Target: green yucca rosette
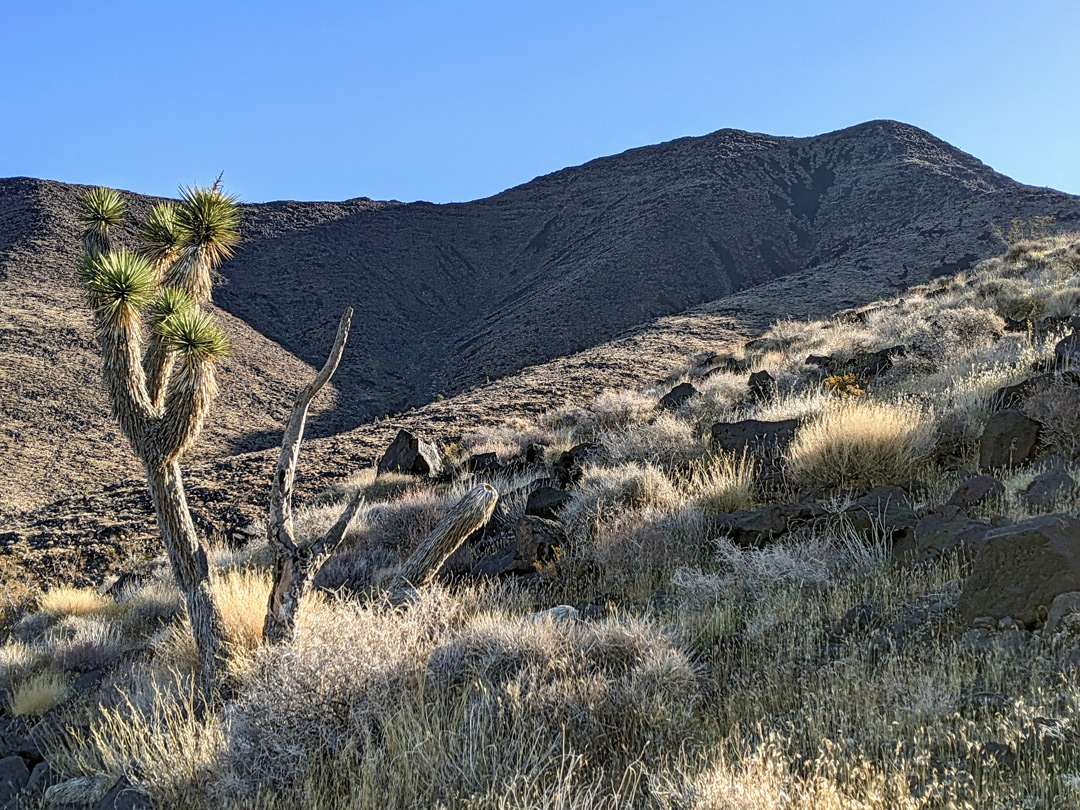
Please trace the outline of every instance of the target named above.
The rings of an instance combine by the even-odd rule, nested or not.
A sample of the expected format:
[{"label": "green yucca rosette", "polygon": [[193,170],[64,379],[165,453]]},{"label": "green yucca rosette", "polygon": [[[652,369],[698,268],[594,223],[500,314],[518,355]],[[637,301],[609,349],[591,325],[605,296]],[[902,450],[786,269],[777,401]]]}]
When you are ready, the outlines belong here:
[{"label": "green yucca rosette", "polygon": [[136,326],[139,321],[139,310],[152,301],[155,288],[154,276],[150,266],[143,257],[125,250],[103,253],[91,257],[85,257],[80,273],[83,278],[92,306],[104,325],[111,326]]},{"label": "green yucca rosette", "polygon": [[78,219],[82,229],[82,236],[89,252],[103,252],[109,249],[110,230],[121,225],[127,212],[127,204],[116,190],[100,187],[86,192],[79,197],[80,209]]},{"label": "green yucca rosette", "polygon": [[194,308],[194,303],[189,293],[177,288],[167,287],[160,290],[149,306],[146,314],[148,323],[154,331],[160,333],[160,327],[167,319],[189,311]]},{"label": "green yucca rosette", "polygon": [[238,229],[240,213],[236,198],[220,191],[216,185],[209,189],[195,187],[181,188],[181,201],[176,212],[176,225],[184,246],[199,248],[212,268],[217,267],[224,260],[232,256],[235,247],[239,241]]},{"label": "green yucca rosette", "polygon": [[170,202],[156,204],[151,208],[147,218],[140,229],[144,246],[140,252],[151,262],[159,262],[168,261],[175,257],[181,245],[181,235],[177,222],[177,206]]},{"label": "green yucca rosette", "polygon": [[156,330],[165,349],[178,355],[183,359],[198,360],[213,360],[230,355],[230,347],[224,334],[211,315],[196,309],[189,308],[167,318],[160,323]]}]

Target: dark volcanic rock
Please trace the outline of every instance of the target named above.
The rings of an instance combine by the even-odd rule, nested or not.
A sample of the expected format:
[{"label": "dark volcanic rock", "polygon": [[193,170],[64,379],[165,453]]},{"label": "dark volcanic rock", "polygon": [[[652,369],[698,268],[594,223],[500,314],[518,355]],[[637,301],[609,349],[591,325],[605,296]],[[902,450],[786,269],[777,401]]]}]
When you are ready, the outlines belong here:
[{"label": "dark volcanic rock", "polygon": [[1018,466],[1034,458],[1042,427],[1039,422],[1014,409],[1006,409],[992,414],[980,439],[980,467],[987,469]]},{"label": "dark volcanic rock", "polygon": [[17,794],[24,788],[29,780],[30,772],[22,758],[18,756],[8,756],[0,760],[0,808],[14,808]]},{"label": "dark volcanic rock", "polygon": [[542,518],[555,519],[558,513],[570,500],[570,495],[564,491],[553,487],[541,486],[529,493],[525,508],[525,515],[534,515]]},{"label": "dark volcanic rock", "polygon": [[774,396],[776,389],[776,381],[768,371],[764,370],[750,374],[748,381],[748,386],[750,398],[756,402],[764,401]]},{"label": "dark volcanic rock", "polygon": [[661,398],[657,404],[657,408],[663,410],[677,410],[680,406],[697,393],[693,385],[687,382],[685,382],[676,386]]},{"label": "dark volcanic rock", "polygon": [[965,582],[957,608],[966,622],[982,615],[997,618],[1011,617],[1030,626],[1043,621],[1052,602],[1060,594],[1080,590],[1080,519],[1066,515],[1048,515],[1031,519],[988,533],[983,547],[976,557],[972,573]]},{"label": "dark volcanic rock", "polygon": [[407,430],[401,429],[378,463],[378,473],[397,472],[415,475],[425,475],[438,476],[442,471],[443,467],[441,455],[436,445],[420,439]]},{"label": "dark volcanic rock", "polygon": [[1056,467],[1037,476],[1025,490],[1023,497],[1026,504],[1030,507],[1036,509],[1042,509],[1052,507],[1055,502],[1073,492],[1076,486],[1075,480],[1061,467]]},{"label": "dark volcanic rock", "polygon": [[1062,339],[1055,345],[1054,354],[1056,359],[1062,363],[1072,365],[1080,361],[1080,333],[1073,333]]},{"label": "dark volcanic rock", "polygon": [[986,536],[995,528],[988,523],[969,519],[959,506],[947,504],[924,516],[916,523],[910,538],[894,547],[894,556],[911,559],[920,562],[935,559],[945,553],[962,552],[973,555],[983,546]]},{"label": "dark volcanic rock", "polygon": [[897,540],[899,535],[912,528],[917,520],[917,515],[910,505],[907,493],[898,486],[884,486],[873,489],[865,495],[855,500],[843,513],[853,529],[861,534],[881,533],[888,539]]},{"label": "dark volcanic rock", "polygon": [[736,544],[745,547],[758,546],[779,538],[791,531],[798,525],[823,514],[823,509],[816,505],[799,503],[774,505],[755,510],[744,511],[717,516],[712,522],[714,529],[728,537]]},{"label": "dark volcanic rock", "polygon": [[984,474],[977,474],[963,481],[953,493],[947,503],[964,509],[968,509],[988,499],[1004,495],[1005,491],[1004,485],[992,476]]},{"label": "dark volcanic rock", "polygon": [[716,423],[711,427],[712,442],[723,450],[739,454],[745,449],[753,453],[761,452],[780,453],[790,444],[801,422],[795,419],[776,421],[772,422],[754,419],[749,419],[731,423]]}]

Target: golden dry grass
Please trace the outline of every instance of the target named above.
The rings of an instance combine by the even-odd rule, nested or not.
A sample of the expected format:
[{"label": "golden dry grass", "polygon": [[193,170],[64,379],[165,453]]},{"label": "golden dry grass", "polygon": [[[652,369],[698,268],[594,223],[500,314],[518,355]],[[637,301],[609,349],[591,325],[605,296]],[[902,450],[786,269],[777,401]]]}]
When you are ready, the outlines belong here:
[{"label": "golden dry grass", "polygon": [[899,403],[876,402],[864,399],[850,399],[834,405],[800,428],[786,455],[790,474],[799,484],[836,490],[863,489],[904,480],[915,475],[933,449],[933,423],[917,402]]},{"label": "golden dry grass", "polygon": [[58,586],[50,589],[38,599],[38,610],[57,618],[68,616],[78,617],[95,615],[104,616],[116,615],[118,611],[116,601],[92,588],[78,588],[63,586]]},{"label": "golden dry grass", "polygon": [[39,717],[62,702],[70,692],[70,680],[67,676],[51,671],[46,671],[28,677],[18,683],[13,690],[10,697],[10,708],[13,715],[31,718]]}]

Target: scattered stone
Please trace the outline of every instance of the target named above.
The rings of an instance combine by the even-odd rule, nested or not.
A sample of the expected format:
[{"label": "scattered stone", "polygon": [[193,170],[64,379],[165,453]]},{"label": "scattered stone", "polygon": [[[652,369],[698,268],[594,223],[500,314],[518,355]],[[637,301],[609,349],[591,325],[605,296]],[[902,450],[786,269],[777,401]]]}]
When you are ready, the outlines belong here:
[{"label": "scattered stone", "polygon": [[1051,508],[1056,502],[1072,493],[1076,486],[1075,480],[1060,466],[1038,475],[1024,491],[1023,498],[1028,508],[1039,509]]},{"label": "scattered stone", "polygon": [[596,448],[595,443],[588,442],[577,445],[562,453],[556,462],[552,465],[553,474],[561,486],[566,487],[571,485],[580,479],[585,461]]},{"label": "scattered stone", "polygon": [[443,467],[441,455],[436,444],[423,441],[407,430],[401,429],[378,463],[377,473],[396,472],[422,476],[436,476],[442,473]]},{"label": "scattered stone", "polygon": [[1059,362],[1070,365],[1080,361],[1080,333],[1074,332],[1059,341],[1055,346],[1054,353],[1055,357]]},{"label": "scattered stone", "polygon": [[833,365],[833,360],[830,356],[818,355],[809,355],[804,361],[804,365],[814,366],[820,369],[829,370]]},{"label": "scattered stone", "polygon": [[563,507],[571,500],[571,496],[565,491],[549,486],[541,486],[529,493],[525,508],[525,515],[534,515],[538,517],[554,520]]},{"label": "scattered stone", "polygon": [[905,492],[899,487],[890,485],[876,488],[853,502],[843,513],[853,530],[861,534],[869,534],[876,531],[882,532],[887,539],[898,542],[904,534],[914,527],[917,520],[917,514],[910,506]]},{"label": "scattered stone", "polygon": [[33,769],[30,774],[29,780],[24,788],[24,794],[30,796],[37,796],[42,795],[47,788],[53,783],[52,779],[50,766],[47,762],[43,761],[37,764]]},{"label": "scattered stone", "polygon": [[748,382],[750,398],[756,402],[761,402],[769,399],[775,394],[776,388],[776,382],[766,369],[750,374]]},{"label": "scattered stone", "polygon": [[723,422],[714,424],[711,429],[712,442],[719,448],[739,455],[745,450],[751,453],[779,454],[791,443],[801,423],[798,419],[775,421],[766,421],[754,419],[748,419],[731,423]]},{"label": "scattered stone", "polygon": [[1039,422],[1014,409],[1005,409],[991,415],[980,440],[980,465],[983,469],[1010,468],[1025,463],[1034,457],[1042,426]]},{"label": "scattered stone", "polygon": [[799,503],[774,505],[755,510],[743,511],[719,516],[713,519],[713,527],[720,533],[725,535],[738,545],[744,547],[759,546],[774,540],[788,533],[798,524],[819,516],[825,511],[817,505]]},{"label": "scattered stone", "polygon": [[873,378],[881,375],[892,366],[894,357],[905,356],[907,349],[903,345],[897,345],[873,353],[857,355],[852,362],[852,372],[864,378]]},{"label": "scattered stone", "polygon": [[999,480],[990,475],[984,474],[976,474],[967,479],[960,484],[949,499],[947,503],[965,510],[975,506],[989,499],[1005,495],[1005,487]]},{"label": "scattered stone", "polygon": [[128,778],[124,776],[108,791],[94,807],[94,810],[151,810],[152,806],[149,796],[134,787]]},{"label": "scattered stone", "polygon": [[1051,371],[1027,379],[1013,385],[1003,387],[997,390],[991,400],[992,408],[996,410],[1019,408],[1025,405],[1026,401],[1040,390],[1055,384],[1080,385],[1080,373],[1073,371],[1068,371],[1057,373]]},{"label": "scattered stone", "polygon": [[1015,629],[1002,632],[998,632],[985,628],[974,628],[964,633],[961,640],[971,651],[978,653],[999,652],[1020,652],[1031,638],[1031,632],[1024,630]]},{"label": "scattered stone", "polygon": [[581,620],[581,616],[578,610],[572,606],[568,605],[560,605],[549,609],[533,613],[528,616],[526,620],[533,623],[545,622],[554,624],[573,623]]},{"label": "scattered stone", "polygon": [[1054,598],[1048,610],[1044,631],[1048,634],[1055,633],[1069,625],[1071,620],[1080,626],[1080,590],[1060,594]]},{"label": "scattered stone", "polygon": [[947,504],[922,517],[915,525],[910,538],[894,546],[894,556],[920,562],[935,560],[945,553],[959,552],[974,556],[983,545],[986,535],[995,528],[988,523],[969,519],[959,506]]},{"label": "scattered stone", "polygon": [[680,407],[689,399],[693,396],[698,393],[692,384],[684,382],[673,388],[659,400],[656,408],[660,410],[676,410]]},{"label": "scattered stone", "polygon": [[504,467],[496,452],[488,452],[473,455],[466,459],[463,466],[469,472],[480,474],[487,474],[501,471]]},{"label": "scattered stone", "polygon": [[1080,590],[1080,520],[1072,516],[1056,514],[1033,518],[989,533],[985,536],[985,544],[976,557],[972,572],[964,584],[958,604],[958,611],[966,622],[978,616],[1013,617],[1029,626],[1038,625],[1047,615],[1046,610],[1058,595]]},{"label": "scattered stone", "polygon": [[516,562],[519,568],[533,569],[536,563],[549,563],[556,560],[560,549],[566,549],[567,537],[563,526],[556,521],[530,515],[526,515],[520,520],[515,529]]},{"label": "scattered stone", "polygon": [[0,808],[15,807],[16,797],[29,781],[30,773],[23,759],[18,756],[8,756],[0,760]]},{"label": "scattered stone", "polygon": [[93,669],[79,676],[72,684],[72,691],[77,692],[88,692],[97,688],[100,684],[104,676],[104,670],[100,669]]}]

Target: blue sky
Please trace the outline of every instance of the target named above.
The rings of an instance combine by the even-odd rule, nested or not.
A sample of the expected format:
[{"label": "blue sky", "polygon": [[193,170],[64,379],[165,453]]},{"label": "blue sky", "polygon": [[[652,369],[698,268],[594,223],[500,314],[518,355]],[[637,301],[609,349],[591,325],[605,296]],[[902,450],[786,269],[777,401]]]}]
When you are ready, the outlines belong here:
[{"label": "blue sky", "polygon": [[171,195],[180,183],[209,182],[223,170],[227,187],[247,201],[370,198],[447,202],[480,198],[564,167],[638,146],[729,127],[780,135],[808,136],[882,117],[921,126],[1019,181],[1080,194],[1080,4],[1074,0],[890,2],[692,2],[688,0],[661,2],[511,2],[391,0],[348,2],[64,2],[11,0],[0,24],[0,176],[25,175]]}]

